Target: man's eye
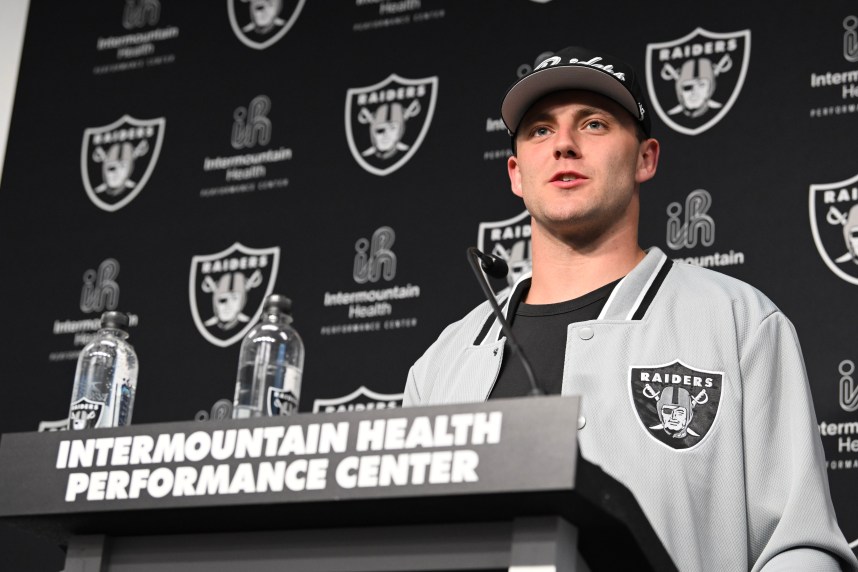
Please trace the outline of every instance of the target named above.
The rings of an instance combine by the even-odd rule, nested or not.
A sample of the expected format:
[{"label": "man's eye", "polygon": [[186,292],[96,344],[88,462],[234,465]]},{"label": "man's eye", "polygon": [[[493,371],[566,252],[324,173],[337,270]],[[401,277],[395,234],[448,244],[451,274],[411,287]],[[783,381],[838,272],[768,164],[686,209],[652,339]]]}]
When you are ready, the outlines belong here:
[{"label": "man's eye", "polygon": [[533,128],[532,135],[538,137],[542,137],[547,135],[551,132],[550,131],[547,127],[542,126],[540,127]]},{"label": "man's eye", "polygon": [[587,122],[586,127],[589,129],[603,129],[605,128],[605,124],[600,120],[591,120]]}]

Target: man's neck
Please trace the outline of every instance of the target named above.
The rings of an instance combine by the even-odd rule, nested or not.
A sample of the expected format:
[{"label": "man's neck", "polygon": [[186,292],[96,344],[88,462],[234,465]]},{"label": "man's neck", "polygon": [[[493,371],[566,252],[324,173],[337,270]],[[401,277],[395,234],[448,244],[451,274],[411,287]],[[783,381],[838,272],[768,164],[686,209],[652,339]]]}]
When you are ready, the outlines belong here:
[{"label": "man's neck", "polygon": [[602,236],[597,243],[589,242],[583,246],[550,234],[533,223],[532,249],[533,275],[530,288],[525,301],[529,304],[550,304],[574,299],[625,276],[645,257],[645,253],[637,243],[637,229],[627,229],[618,234]]}]

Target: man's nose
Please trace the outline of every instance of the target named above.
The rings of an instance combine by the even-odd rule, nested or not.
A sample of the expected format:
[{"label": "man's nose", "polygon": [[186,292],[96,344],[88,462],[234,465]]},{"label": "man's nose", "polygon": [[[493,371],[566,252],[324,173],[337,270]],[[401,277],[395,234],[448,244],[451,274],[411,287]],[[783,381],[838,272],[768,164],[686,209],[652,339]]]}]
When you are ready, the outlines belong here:
[{"label": "man's nose", "polygon": [[559,130],[554,137],[554,154],[557,159],[568,157],[576,158],[580,156],[580,149],[577,141],[572,131],[570,130]]}]

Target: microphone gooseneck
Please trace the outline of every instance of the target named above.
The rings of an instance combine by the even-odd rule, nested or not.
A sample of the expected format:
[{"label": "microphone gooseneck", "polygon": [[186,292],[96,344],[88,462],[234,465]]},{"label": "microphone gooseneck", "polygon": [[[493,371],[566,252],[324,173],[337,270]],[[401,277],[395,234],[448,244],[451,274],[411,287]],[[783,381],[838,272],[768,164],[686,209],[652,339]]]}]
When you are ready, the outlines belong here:
[{"label": "microphone gooseneck", "polygon": [[491,307],[496,318],[499,322],[506,337],[511,350],[520,360],[527,376],[531,388],[528,395],[533,396],[545,395],[538,384],[529,361],[517,341],[508,322],[504,316],[494,296],[482,271],[496,278],[504,278],[508,272],[508,267],[505,261],[495,256],[486,254],[474,247],[468,247],[467,252],[467,259]]}]

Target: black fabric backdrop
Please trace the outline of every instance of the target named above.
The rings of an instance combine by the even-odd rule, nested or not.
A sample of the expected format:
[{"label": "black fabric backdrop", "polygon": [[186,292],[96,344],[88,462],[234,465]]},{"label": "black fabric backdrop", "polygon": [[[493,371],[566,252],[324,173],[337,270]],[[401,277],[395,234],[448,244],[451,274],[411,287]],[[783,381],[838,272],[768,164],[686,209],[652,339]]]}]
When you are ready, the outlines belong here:
[{"label": "black fabric backdrop", "polygon": [[[271,30],[254,29],[247,2],[119,0],[66,3],[32,0],[0,196],[0,226],[5,274],[0,293],[11,305],[1,335],[8,400],[0,431],[29,431],[67,414],[76,356],[87,339],[88,321],[114,306],[137,317],[130,334],[141,364],[134,423],[187,420],[233,393],[240,332],[253,321],[266,291],[284,293],[294,300],[295,325],[308,347],[300,410],[313,411],[364,386],[368,391],[340,407],[379,407],[398,402],[409,366],[446,326],[482,299],[463,257],[469,244],[512,252],[528,231],[521,201],[510,192],[505,171],[507,135],[498,125],[500,100],[506,88],[545,51],[576,44],[605,49],[633,63],[644,77],[649,62],[654,135],[663,143],[659,176],[643,187],[641,242],[733,275],[762,289],[793,319],[803,343],[840,523],[850,543],[858,540],[855,504],[858,451],[857,376],[858,259],[849,256],[842,232],[858,199],[858,160],[853,142],[858,124],[858,10],[847,0],[761,7],[731,0],[716,6],[619,2],[403,0],[287,1]],[[711,107],[699,118],[687,117],[677,98],[674,79],[701,57],[712,62],[715,86]],[[133,171],[115,197],[98,189],[118,128],[103,129],[127,116],[144,124],[112,151],[137,154]],[[62,554],[10,529],[3,529],[4,550],[19,569],[59,569]],[[222,280],[250,284],[242,311],[248,321],[212,323],[211,288]],[[406,126],[391,157],[379,156],[384,142],[369,139],[369,125],[402,112]],[[238,266],[219,270],[217,262],[236,242],[246,250],[230,255]],[[825,202],[817,188],[834,190],[834,202]],[[362,302],[347,294],[371,292]],[[216,269],[204,274],[203,258]]]}]

